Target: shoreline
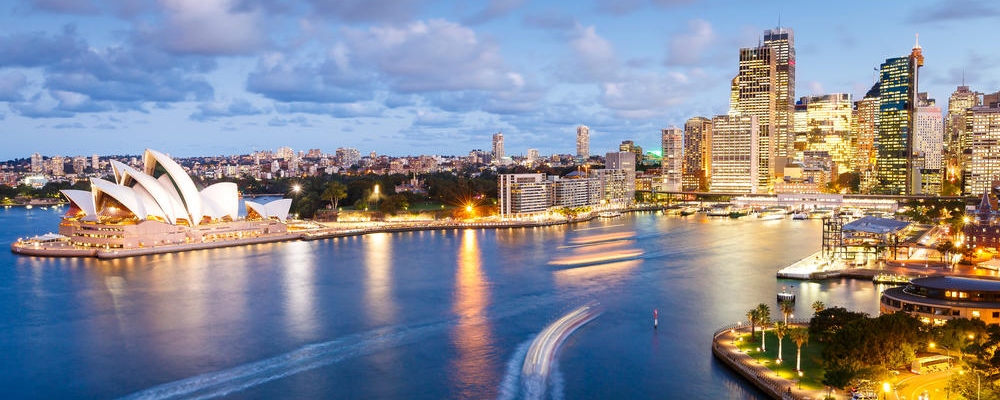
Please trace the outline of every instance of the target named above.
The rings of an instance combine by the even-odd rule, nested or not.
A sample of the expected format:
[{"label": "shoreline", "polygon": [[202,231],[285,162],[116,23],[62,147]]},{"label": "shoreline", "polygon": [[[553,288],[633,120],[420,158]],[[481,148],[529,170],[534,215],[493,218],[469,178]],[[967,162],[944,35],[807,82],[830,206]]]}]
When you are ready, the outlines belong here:
[{"label": "shoreline", "polygon": [[[315,224],[322,227],[291,231],[285,233],[238,239],[199,243],[184,243],[125,249],[87,248],[71,245],[61,241],[53,242],[38,242],[16,241],[10,245],[11,252],[18,255],[38,257],[89,257],[101,259],[112,259],[181,252],[300,240],[309,241],[344,237],[361,236],[369,234],[459,229],[509,229],[542,227],[560,225],[569,225],[598,219],[598,214],[594,213],[585,217],[561,220],[535,221],[462,222],[447,222],[425,221],[418,222],[384,223],[380,225],[345,229],[330,227],[316,221],[302,221],[309,224]],[[637,212],[660,211],[662,207],[639,207],[619,212]]]}]

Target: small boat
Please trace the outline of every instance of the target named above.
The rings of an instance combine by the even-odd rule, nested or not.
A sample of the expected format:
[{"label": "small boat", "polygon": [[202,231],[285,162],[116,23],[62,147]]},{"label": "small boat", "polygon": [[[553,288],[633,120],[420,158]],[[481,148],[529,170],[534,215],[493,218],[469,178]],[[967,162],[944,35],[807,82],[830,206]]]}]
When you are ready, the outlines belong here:
[{"label": "small boat", "polygon": [[720,217],[729,216],[732,211],[732,206],[725,204],[714,205],[708,212],[707,215],[710,216],[716,216]]},{"label": "small boat", "polygon": [[697,213],[698,209],[697,207],[692,206],[690,207],[686,207],[682,209],[681,208],[680,215],[683,216],[688,216]]},{"label": "small boat", "polygon": [[770,207],[765,209],[758,213],[758,217],[762,220],[773,220],[784,219],[787,213],[785,209],[778,207]]},{"label": "small boat", "polygon": [[797,211],[792,214],[792,219],[795,220],[805,220],[809,218],[809,216],[806,212],[802,211]]},{"label": "small boat", "polygon": [[794,302],[795,300],[795,294],[783,290],[777,294],[777,299],[778,303],[786,301]]},{"label": "small boat", "polygon": [[617,211],[603,211],[598,214],[599,217],[604,218],[613,218],[621,216],[621,213]]},{"label": "small boat", "polygon": [[29,204],[24,207],[27,209],[32,209],[33,207],[33,205]]}]

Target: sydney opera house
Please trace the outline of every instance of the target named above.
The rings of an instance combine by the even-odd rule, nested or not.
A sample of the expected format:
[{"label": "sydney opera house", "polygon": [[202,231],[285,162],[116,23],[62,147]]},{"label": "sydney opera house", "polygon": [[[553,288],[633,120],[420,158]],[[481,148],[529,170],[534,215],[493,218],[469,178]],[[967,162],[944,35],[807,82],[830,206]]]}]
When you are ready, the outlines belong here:
[{"label": "sydney opera house", "polygon": [[115,182],[92,177],[90,191],[64,190],[63,194],[68,198],[70,205],[59,226],[59,244],[63,247],[70,246],[76,250],[98,249],[122,251],[203,244],[213,248],[212,243],[257,242],[253,239],[280,236],[287,232],[286,221],[292,199],[281,199],[265,204],[246,201],[246,215],[242,219],[239,214],[239,195],[236,184],[231,182],[218,183],[199,190],[191,178],[178,163],[161,153],[153,150],[146,150],[143,156],[143,169],[139,170],[118,161],[111,161]]}]

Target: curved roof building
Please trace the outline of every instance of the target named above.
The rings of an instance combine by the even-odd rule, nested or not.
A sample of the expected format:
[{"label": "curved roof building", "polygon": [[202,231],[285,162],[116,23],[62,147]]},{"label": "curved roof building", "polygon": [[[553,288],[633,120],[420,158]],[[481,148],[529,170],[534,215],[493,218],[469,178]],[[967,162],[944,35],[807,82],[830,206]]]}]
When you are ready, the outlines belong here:
[{"label": "curved roof building", "polygon": [[987,324],[1000,323],[1000,280],[949,276],[933,276],[912,279],[909,285],[886,289],[882,294],[880,301],[880,313],[906,312],[917,317],[926,323],[943,324],[949,319],[960,318],[981,319]]},{"label": "curved roof building", "polygon": [[[172,225],[197,226],[204,223],[220,221],[232,221],[238,219],[239,205],[239,196],[236,184],[231,182],[217,183],[199,191],[193,181],[180,165],[162,153],[147,149],[143,157],[144,167],[142,171],[117,161],[110,161],[116,182],[95,178],[91,179],[92,192],[73,190],[62,191],[72,204],[66,217],[85,221],[118,223],[126,221],[139,222],[149,220],[162,222]],[[279,200],[265,206],[254,203],[254,217],[272,218],[284,221],[287,217],[291,202]]]}]

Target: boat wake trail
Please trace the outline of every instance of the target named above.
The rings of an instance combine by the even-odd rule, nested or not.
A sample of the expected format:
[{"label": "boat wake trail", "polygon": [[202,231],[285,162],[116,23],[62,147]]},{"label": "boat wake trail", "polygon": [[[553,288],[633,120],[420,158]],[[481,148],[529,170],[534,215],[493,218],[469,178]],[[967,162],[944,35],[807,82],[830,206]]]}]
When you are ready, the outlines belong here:
[{"label": "boat wake trail", "polygon": [[[600,315],[600,311],[596,303],[591,303],[567,313],[549,325],[536,336],[523,354],[523,361],[519,377],[521,398],[533,400],[545,398],[547,390],[551,383],[552,389],[551,397],[560,400],[563,396],[563,380],[562,375],[557,366],[556,356],[563,343],[577,330]],[[512,365],[508,363],[508,370],[501,387],[499,398],[505,400],[517,397],[513,391],[516,386],[516,371],[511,371]],[[512,363],[521,359],[521,347],[512,359]]]},{"label": "boat wake trail", "polygon": [[309,345],[285,354],[224,370],[199,375],[189,378],[153,387],[122,398],[123,399],[204,399],[222,396],[237,392],[268,382],[335,363],[347,359],[371,354],[385,349],[415,342],[445,329],[451,322],[442,322],[415,327],[402,329],[385,328],[346,337],[332,341]]},{"label": "boat wake trail", "polygon": [[[174,399],[205,399],[229,395],[269,382],[353,358],[367,356],[384,350],[418,342],[447,331],[457,323],[457,318],[442,321],[404,326],[391,326],[350,335],[326,342],[311,344],[277,356],[223,370],[206,373],[152,387],[126,396],[121,399],[149,399],[153,400]],[[527,296],[507,303],[505,307],[488,313],[488,319],[499,319],[513,316],[556,301],[559,296],[544,295],[540,296]],[[528,350],[517,349],[521,356]]]},{"label": "boat wake trail", "polygon": [[519,345],[510,360],[508,361],[503,379],[500,385],[497,400],[514,400],[519,395],[519,379],[521,374],[521,370],[524,358],[532,339],[528,339]]}]

